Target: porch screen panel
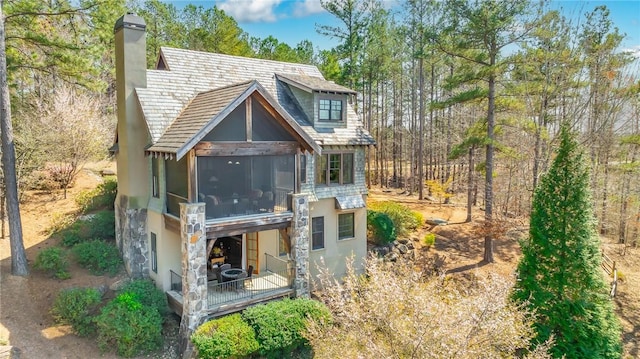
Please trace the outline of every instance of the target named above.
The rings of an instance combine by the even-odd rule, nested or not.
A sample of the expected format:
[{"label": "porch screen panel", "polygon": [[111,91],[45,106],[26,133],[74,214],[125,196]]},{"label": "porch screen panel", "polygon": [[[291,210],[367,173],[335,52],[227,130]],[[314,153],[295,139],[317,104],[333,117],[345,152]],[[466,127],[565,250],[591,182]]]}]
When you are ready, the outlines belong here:
[{"label": "porch screen panel", "polygon": [[165,167],[166,188],[167,196],[167,212],[178,217],[180,213],[179,207],[179,203],[188,202],[188,180],[187,159],[185,157],[178,161],[172,160],[165,160]]}]

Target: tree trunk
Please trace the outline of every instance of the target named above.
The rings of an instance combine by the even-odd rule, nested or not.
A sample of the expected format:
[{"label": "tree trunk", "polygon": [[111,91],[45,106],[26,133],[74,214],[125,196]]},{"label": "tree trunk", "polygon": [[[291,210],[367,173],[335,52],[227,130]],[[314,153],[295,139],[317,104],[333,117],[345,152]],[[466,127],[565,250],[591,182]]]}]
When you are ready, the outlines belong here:
[{"label": "tree trunk", "polygon": [[423,64],[424,60],[422,54],[419,60],[419,86],[420,90],[419,99],[419,138],[417,162],[418,164],[418,179],[417,183],[418,187],[418,196],[419,200],[424,199],[424,195],[423,191],[424,185],[424,138],[425,106],[424,101],[424,83]]},{"label": "tree trunk", "polygon": [[[488,142],[486,146],[486,163],[485,186],[485,223],[491,230],[493,215],[493,163],[494,147],[493,143],[494,139],[495,111],[495,74],[490,74],[488,81],[488,99],[487,122],[487,136]],[[485,235],[484,250],[484,262],[491,263],[494,261],[493,256],[493,236],[490,229]],[[491,59],[491,67],[493,68],[495,61],[495,54]]]},{"label": "tree trunk", "polygon": [[2,164],[4,175],[5,186],[9,224],[11,255],[12,275],[24,276],[28,275],[28,265],[23,240],[19,205],[17,179],[15,164],[16,160],[15,155],[15,147],[13,137],[11,118],[10,96],[7,80],[6,48],[5,39],[4,16],[2,9],[3,2],[0,0],[0,110],[0,125],[2,152]]},{"label": "tree trunk", "polygon": [[474,189],[473,182],[474,152],[474,146],[470,146],[468,154],[468,175],[467,198],[467,216],[464,222],[468,223],[472,221],[472,211],[474,200]]}]

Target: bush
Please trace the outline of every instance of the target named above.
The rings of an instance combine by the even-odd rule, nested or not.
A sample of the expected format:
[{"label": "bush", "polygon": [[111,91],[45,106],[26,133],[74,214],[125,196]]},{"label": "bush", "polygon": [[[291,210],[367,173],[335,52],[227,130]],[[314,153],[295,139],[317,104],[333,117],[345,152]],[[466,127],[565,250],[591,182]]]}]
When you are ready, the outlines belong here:
[{"label": "bush", "polygon": [[86,225],[85,223],[88,238],[103,239],[115,239],[115,216],[113,211],[106,210],[98,212],[86,221]]},{"label": "bush", "polygon": [[66,246],[71,247],[77,244],[93,239],[111,239],[115,238],[115,219],[114,212],[105,210],[96,213],[84,219],[78,220],[60,231],[60,235],[62,239],[62,244]]},{"label": "bush", "polygon": [[386,213],[369,210],[367,212],[367,228],[371,238],[377,245],[382,245],[396,241],[396,230],[392,220]]},{"label": "bush", "polygon": [[129,357],[153,351],[161,347],[162,343],[162,317],[155,307],[142,305],[132,293],[125,292],[119,295],[103,308],[100,315],[95,319],[98,335],[98,344],[101,350],[105,351],[109,348],[115,348],[118,355]]},{"label": "bush", "polygon": [[374,202],[369,205],[369,209],[387,214],[393,222],[395,227],[397,236],[406,236],[411,231],[419,227],[422,222],[422,214],[417,214],[405,206],[394,202],[385,201],[383,202]]},{"label": "bush", "polygon": [[423,238],[422,244],[426,247],[430,247],[435,244],[436,236],[434,233],[427,233]]},{"label": "bush", "polygon": [[149,280],[135,280],[124,286],[120,291],[122,293],[128,293],[133,294],[142,305],[156,308],[162,316],[169,313],[169,308],[167,302],[167,298],[165,294],[155,286],[153,282]]},{"label": "bush", "polygon": [[94,240],[92,241],[84,242],[77,244],[73,247],[73,251],[79,264],[90,271],[93,275],[102,275],[106,273],[110,275],[115,275],[119,270],[122,262],[117,248],[113,245],[100,240]]},{"label": "bush", "polygon": [[259,353],[268,358],[280,358],[289,354],[299,347],[309,344],[303,335],[306,329],[308,319],[309,320],[323,324],[331,322],[331,315],[326,306],[319,302],[309,299],[300,299],[290,300],[286,299],[279,301],[271,302],[267,304],[254,306],[245,310],[242,314],[243,319],[254,329],[258,343],[260,344]]},{"label": "bush", "polygon": [[92,190],[83,191],[78,194],[75,199],[82,212],[86,213],[92,211],[99,209],[106,209],[113,210],[115,199],[117,192],[117,179],[114,177],[107,177],[105,181]]},{"label": "bush", "polygon": [[234,314],[207,322],[200,326],[191,337],[192,342],[197,349],[199,358],[210,359],[248,356],[260,349],[253,330],[242,318],[239,314]]},{"label": "bush", "polygon": [[58,324],[67,324],[72,326],[74,333],[80,336],[87,336],[95,332],[95,325],[91,314],[101,302],[101,294],[94,288],[72,288],[62,290],[56,298],[52,308],[51,313]]},{"label": "bush", "polygon": [[43,271],[48,272],[52,275],[60,279],[70,279],[70,274],[67,268],[68,268],[67,253],[62,248],[56,247],[50,247],[40,251],[37,256],[34,264],[34,268]]}]

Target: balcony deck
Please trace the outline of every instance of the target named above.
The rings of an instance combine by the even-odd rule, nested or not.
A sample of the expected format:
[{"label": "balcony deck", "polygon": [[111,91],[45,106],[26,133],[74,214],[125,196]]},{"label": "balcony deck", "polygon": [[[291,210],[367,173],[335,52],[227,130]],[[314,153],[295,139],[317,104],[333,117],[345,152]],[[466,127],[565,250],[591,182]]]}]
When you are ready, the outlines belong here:
[{"label": "balcony deck", "polygon": [[[295,292],[291,287],[291,276],[289,270],[274,272],[266,270],[263,274],[254,276],[250,279],[243,279],[219,283],[216,281],[210,281],[207,287],[208,291],[207,295],[208,317],[212,318],[240,311],[252,305],[259,303],[292,296]],[[171,309],[179,315],[182,315],[183,300],[180,282],[172,286],[172,290],[168,291],[167,295]]]}]

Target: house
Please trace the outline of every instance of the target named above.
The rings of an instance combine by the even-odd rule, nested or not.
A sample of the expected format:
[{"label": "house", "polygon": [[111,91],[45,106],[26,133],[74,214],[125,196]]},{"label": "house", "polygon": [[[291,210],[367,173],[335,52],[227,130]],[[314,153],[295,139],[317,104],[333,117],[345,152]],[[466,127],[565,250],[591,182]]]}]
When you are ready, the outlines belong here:
[{"label": "house", "polygon": [[[307,296],[321,262],[338,277],[345,273],[345,259],[350,256],[360,259],[366,257],[365,150],[375,142],[362,125],[353,109],[354,91],[324,79],[315,66],[272,61],[162,47],[155,70],[146,70],[145,22],[140,17],[127,13],[115,25],[118,137],[113,149],[117,160],[118,190],[116,201],[116,239],[128,272],[134,277],[149,277],[166,292],[175,310],[182,315],[182,325],[193,330],[203,318],[227,313],[257,302],[285,296]],[[224,262],[241,271],[250,269],[251,283],[244,279],[230,290],[212,276],[214,267]]]}]

